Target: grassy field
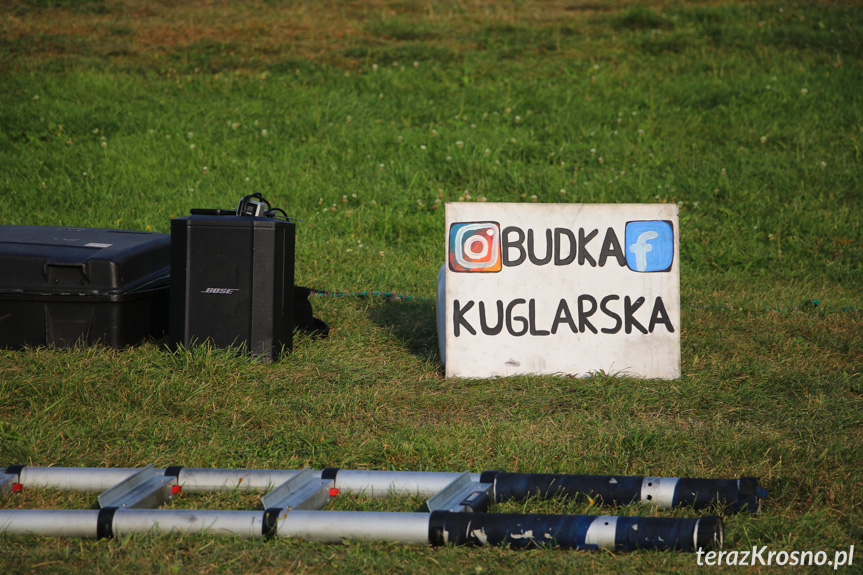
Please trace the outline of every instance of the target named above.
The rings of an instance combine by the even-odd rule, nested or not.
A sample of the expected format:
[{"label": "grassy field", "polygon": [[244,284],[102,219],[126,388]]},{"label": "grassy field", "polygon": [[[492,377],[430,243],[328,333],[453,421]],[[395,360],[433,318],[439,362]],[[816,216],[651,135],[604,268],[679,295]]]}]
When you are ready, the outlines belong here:
[{"label": "grassy field", "polygon": [[[274,364],[259,364],[228,351],[197,348],[171,353],[157,340],[119,351],[105,348],[0,350],[0,465],[155,466],[508,471],[711,477],[759,476],[770,493],[761,514],[727,517],[727,549],[828,550],[860,546],[852,572],[863,563],[863,192],[863,10],[857,2],[469,1],[279,1],[9,0],[0,7],[0,223],[108,227],[169,232],[171,219],[199,207],[233,207],[241,196],[257,192],[302,221],[297,232],[297,283],[334,292],[385,291],[411,297],[315,297],[315,313],[334,328],[326,341],[295,337],[295,352]],[[520,377],[470,381],[446,379],[439,363],[434,314],[435,275],[444,258],[445,201],[602,202],[677,202],[680,207],[683,377],[672,382],[611,377]],[[329,547],[300,541],[248,541],[186,536],[92,541],[0,537],[0,563],[6,572],[508,572],[695,572],[693,554],[410,547],[357,541]],[[695,516],[692,510],[663,512],[631,506],[611,510],[569,501],[500,504],[497,510]],[[4,507],[92,508],[96,495],[25,491],[1,502]],[[254,497],[181,496],[173,507],[257,508]],[[378,509],[381,502],[343,498],[340,509]],[[414,510],[419,500],[395,500],[392,510]]]}]

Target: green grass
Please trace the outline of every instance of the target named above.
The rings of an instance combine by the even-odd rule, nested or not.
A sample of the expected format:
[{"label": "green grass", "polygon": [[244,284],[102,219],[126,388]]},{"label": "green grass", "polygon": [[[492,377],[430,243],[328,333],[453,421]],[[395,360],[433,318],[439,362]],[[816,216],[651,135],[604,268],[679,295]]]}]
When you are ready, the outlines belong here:
[{"label": "green grass", "polygon": [[[727,517],[729,549],[841,550],[863,539],[863,414],[863,225],[860,173],[863,138],[863,14],[854,3],[467,3],[219,2],[207,7],[108,1],[12,2],[0,11],[0,223],[170,230],[170,219],[197,207],[233,207],[239,197],[257,191],[298,219],[296,283],[334,291],[385,291],[414,296],[408,299],[314,297],[315,313],[334,328],[327,341],[297,337],[293,355],[265,366],[226,351],[198,348],[169,354],[158,340],[120,351],[103,348],[0,350],[0,465],[248,467],[515,471],[713,477],[759,476],[770,493],[761,515]],[[683,376],[672,382],[608,377],[525,377],[462,381],[443,378],[438,358],[433,298],[435,275],[444,258],[444,201],[676,202],[680,205]],[[0,537],[0,563],[9,571],[503,572],[695,572],[694,555],[644,552],[628,554],[408,547],[355,541],[334,547],[294,541],[253,542],[200,537],[138,537],[110,542]],[[2,502],[6,507],[93,507],[96,494],[24,493]],[[501,511],[661,513],[629,506],[609,511],[567,501],[499,505]],[[187,495],[174,506],[254,508],[254,498]],[[378,509],[379,501],[348,500],[346,509]],[[394,501],[395,509],[415,509],[417,501]]]}]

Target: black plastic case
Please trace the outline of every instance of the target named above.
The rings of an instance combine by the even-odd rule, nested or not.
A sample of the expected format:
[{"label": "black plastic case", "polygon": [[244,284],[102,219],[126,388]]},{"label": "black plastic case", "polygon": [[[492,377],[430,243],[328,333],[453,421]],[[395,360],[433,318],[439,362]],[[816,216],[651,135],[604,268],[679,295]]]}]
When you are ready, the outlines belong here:
[{"label": "black plastic case", "polygon": [[117,348],[137,343],[148,337],[157,337],[167,332],[169,315],[170,238],[168,234],[108,229],[65,227],[0,225],[0,346],[10,348],[29,346],[69,347],[79,342],[86,344],[100,343]]},{"label": "black plastic case", "polygon": [[269,217],[193,215],[172,220],[171,230],[172,262],[170,341],[173,346],[209,342],[218,347],[243,346],[249,353],[264,361],[276,361],[283,350],[291,351],[293,338],[295,227],[293,223]]}]

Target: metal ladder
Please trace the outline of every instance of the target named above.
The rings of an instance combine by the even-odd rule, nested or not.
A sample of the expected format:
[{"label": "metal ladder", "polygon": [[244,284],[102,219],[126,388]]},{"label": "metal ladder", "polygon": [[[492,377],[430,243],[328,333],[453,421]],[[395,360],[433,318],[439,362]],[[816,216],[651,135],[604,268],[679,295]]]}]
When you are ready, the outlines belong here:
[{"label": "metal ladder", "polygon": [[[0,473],[0,493],[13,494],[26,488],[48,488],[77,491],[99,491],[99,510],[0,509],[0,534],[101,538],[138,533],[203,533],[254,538],[291,537],[332,544],[346,539],[377,540],[427,545],[507,545],[517,548],[544,546],[579,549],[671,549],[685,551],[721,548],[724,536],[723,522],[716,514],[690,518],[488,513],[493,502],[515,499],[564,497],[585,498],[607,504],[627,504],[638,501],[665,509],[685,505],[697,509],[718,505],[729,511],[757,511],[766,493],[755,478],[705,479],[488,472],[471,473],[347,470],[332,468],[321,470],[196,469],[176,466],[156,470],[152,464],[142,468],[85,468],[10,466]],[[245,511],[164,509],[158,507],[185,492],[221,492],[235,490],[262,491],[262,509]],[[384,497],[395,494],[425,496],[428,512],[323,511],[328,503],[342,493]]]}]

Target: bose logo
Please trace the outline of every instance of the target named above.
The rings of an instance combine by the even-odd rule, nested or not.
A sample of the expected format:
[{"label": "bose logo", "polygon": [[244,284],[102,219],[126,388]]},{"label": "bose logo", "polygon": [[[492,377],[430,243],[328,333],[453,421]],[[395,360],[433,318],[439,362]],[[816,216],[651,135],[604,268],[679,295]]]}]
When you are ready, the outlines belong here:
[{"label": "bose logo", "polygon": [[200,293],[213,294],[225,294],[230,295],[239,290],[235,288],[207,288]]}]

